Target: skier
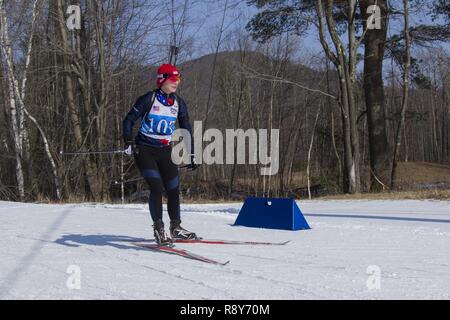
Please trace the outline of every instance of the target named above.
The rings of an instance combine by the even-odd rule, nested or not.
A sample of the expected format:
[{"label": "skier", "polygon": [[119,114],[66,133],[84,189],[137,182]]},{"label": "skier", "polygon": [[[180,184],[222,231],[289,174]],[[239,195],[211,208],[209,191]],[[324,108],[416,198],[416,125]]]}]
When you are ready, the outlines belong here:
[{"label": "skier", "polygon": [[[181,227],[179,188],[179,178],[178,167],[171,160],[172,147],[170,143],[177,118],[180,128],[188,130],[191,136],[191,162],[187,167],[193,170],[198,168],[193,152],[194,145],[191,125],[190,125],[187,107],[183,99],[175,93],[181,79],[179,70],[171,64],[164,64],[157,70],[157,84],[158,88],[138,98],[136,102],[123,121],[123,135],[125,142],[125,153],[133,156],[140,171],[150,188],[149,208],[153,223],[155,240],[160,245],[171,245],[174,239],[197,239],[196,234]],[[170,222],[170,239],[165,232],[162,216],[162,201],[163,189],[161,183],[162,182],[168,197],[167,206]],[[139,117],[142,121],[137,135],[133,142],[132,130],[134,124]]]}]

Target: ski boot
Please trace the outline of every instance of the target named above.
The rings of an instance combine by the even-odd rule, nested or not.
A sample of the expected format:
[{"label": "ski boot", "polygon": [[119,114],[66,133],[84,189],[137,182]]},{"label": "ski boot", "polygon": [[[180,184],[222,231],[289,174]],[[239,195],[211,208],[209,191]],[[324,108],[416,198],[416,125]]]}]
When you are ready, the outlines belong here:
[{"label": "ski boot", "polygon": [[156,243],[161,246],[167,246],[172,247],[173,245],[173,240],[166,235],[164,228],[164,224],[162,220],[158,220],[156,221],[155,221],[153,226],[154,228],[154,235]]},{"label": "ski boot", "polygon": [[194,232],[189,231],[185,229],[180,226],[181,222],[181,220],[172,220],[170,226],[170,234],[173,240],[173,241],[178,240],[197,240],[199,239]]}]

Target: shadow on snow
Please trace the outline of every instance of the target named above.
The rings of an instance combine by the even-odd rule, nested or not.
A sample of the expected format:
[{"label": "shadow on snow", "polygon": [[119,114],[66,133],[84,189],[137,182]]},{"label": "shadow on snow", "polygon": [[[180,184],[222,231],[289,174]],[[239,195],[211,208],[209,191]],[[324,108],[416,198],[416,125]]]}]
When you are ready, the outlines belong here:
[{"label": "shadow on snow", "polygon": [[54,241],[55,243],[66,246],[71,247],[78,247],[82,245],[104,246],[108,246],[121,249],[146,250],[131,244],[129,245],[124,244],[126,243],[146,241],[150,241],[151,240],[141,238],[137,238],[128,236],[110,235],[106,235],[98,234],[94,235],[72,234],[67,234]]}]

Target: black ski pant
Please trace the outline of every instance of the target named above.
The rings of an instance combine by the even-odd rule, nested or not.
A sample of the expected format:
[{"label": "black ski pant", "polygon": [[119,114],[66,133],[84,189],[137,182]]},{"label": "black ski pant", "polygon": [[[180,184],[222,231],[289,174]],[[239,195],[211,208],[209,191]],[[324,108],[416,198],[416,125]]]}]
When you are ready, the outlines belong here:
[{"label": "black ski pant", "polygon": [[134,153],[135,161],[142,175],[146,181],[150,189],[150,195],[148,200],[150,213],[154,222],[162,219],[163,211],[162,201],[163,193],[163,184],[167,195],[168,200],[167,205],[168,213],[171,221],[180,220],[179,178],[178,167],[172,162],[171,157],[172,147],[153,147],[141,145],[137,145]]}]

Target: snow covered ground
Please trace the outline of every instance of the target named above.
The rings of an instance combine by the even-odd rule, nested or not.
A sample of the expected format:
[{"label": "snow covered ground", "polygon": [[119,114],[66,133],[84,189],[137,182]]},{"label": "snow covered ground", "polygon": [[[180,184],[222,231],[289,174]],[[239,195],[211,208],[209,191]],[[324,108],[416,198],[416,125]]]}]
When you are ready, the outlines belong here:
[{"label": "snow covered ground", "polygon": [[147,205],[70,204],[66,205],[53,205],[0,202],[0,299],[325,299],[450,299],[450,201],[304,201],[298,202],[312,229],[294,232],[236,227],[232,227],[242,203],[182,205],[183,225],[206,238],[263,241],[292,241],[284,246],[248,246],[181,244],[177,246],[220,261],[231,260],[230,264],[223,266],[212,265],[167,254],[148,251],[134,246],[123,240],[152,238],[152,230]]}]

